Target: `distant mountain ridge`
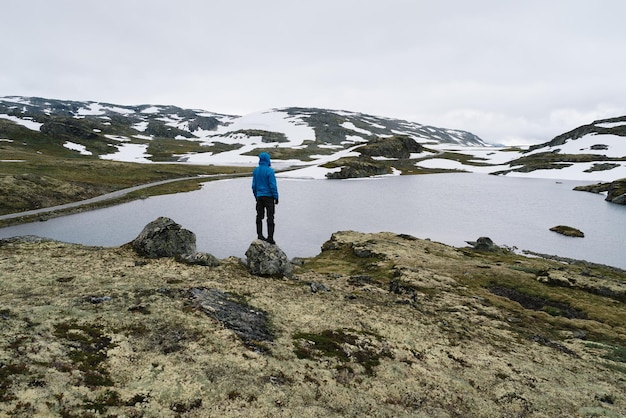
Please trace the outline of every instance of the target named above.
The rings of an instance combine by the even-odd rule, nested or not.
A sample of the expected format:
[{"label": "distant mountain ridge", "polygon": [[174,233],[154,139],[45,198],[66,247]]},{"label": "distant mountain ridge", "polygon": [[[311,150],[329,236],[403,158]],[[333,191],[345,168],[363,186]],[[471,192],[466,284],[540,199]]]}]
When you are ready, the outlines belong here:
[{"label": "distant mountain ridge", "polygon": [[348,111],[300,107],[277,108],[240,116],[174,106],[145,104],[132,106],[89,101],[60,100],[32,97],[0,97],[0,144],[18,144],[35,152],[66,158],[87,158],[148,163],[153,162],[169,162],[211,165],[255,165],[259,151],[269,151],[276,167],[302,168],[282,175],[312,178],[341,178],[379,175],[448,172],[474,172],[512,176],[599,181],[613,181],[626,176],[626,116],[600,120],[575,128],[544,143],[526,147],[507,148],[490,145],[471,132],[437,127],[414,122]]},{"label": "distant mountain ridge", "polygon": [[[103,155],[103,150],[113,151],[112,147],[129,142],[143,144],[151,140],[175,139],[201,142],[210,148],[216,141],[221,144],[231,142],[231,150],[235,138],[244,147],[252,138],[261,137],[263,143],[283,143],[287,146],[294,142],[312,141],[319,145],[338,145],[359,142],[365,142],[382,137],[400,134],[431,142],[479,146],[487,145],[477,135],[464,131],[440,128],[397,119],[386,118],[352,112],[310,108],[290,108],[274,109],[249,116],[228,115],[194,109],[187,109],[166,105],[144,105],[130,106],[88,101],[77,101],[59,100],[31,97],[0,97],[0,119],[9,120],[29,128],[39,126],[39,132],[52,138],[61,139],[84,146],[93,155]],[[307,126],[312,130],[308,138],[293,138],[276,124],[254,123],[259,114],[285,114],[284,120],[293,125]],[[148,160],[159,161],[164,160],[164,155],[159,154]],[[7,130],[6,123],[0,129],[0,135]],[[206,148],[207,152],[225,151]],[[175,156],[171,155],[167,160],[176,160]],[[190,152],[199,152],[204,150],[196,149]]]}]

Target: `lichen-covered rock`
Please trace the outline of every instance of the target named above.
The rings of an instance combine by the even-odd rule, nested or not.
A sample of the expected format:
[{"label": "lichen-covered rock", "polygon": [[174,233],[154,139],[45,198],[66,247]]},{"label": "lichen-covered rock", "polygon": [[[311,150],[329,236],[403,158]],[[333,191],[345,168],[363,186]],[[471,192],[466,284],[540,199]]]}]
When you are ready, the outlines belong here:
[{"label": "lichen-covered rock", "polygon": [[136,239],[132,241],[132,247],[140,255],[150,258],[171,257],[196,253],[196,237],[194,233],[182,227],[171,219],[166,217],[160,217],[146,225]]},{"label": "lichen-covered rock", "polygon": [[617,204],[626,205],[626,178],[611,182],[580,186],[574,187],[574,190],[581,191],[586,191],[594,193],[607,193],[606,201]]},{"label": "lichen-covered rock", "polygon": [[247,259],[246,265],[251,274],[261,276],[281,276],[291,277],[293,273],[293,266],[289,261],[286,255],[277,245],[269,243],[265,241],[256,239],[252,242],[245,254]]},{"label": "lichen-covered rock", "polygon": [[264,345],[261,343],[273,341],[273,336],[269,326],[268,314],[262,310],[240,302],[234,296],[216,289],[198,288],[191,288],[188,292],[188,296],[194,306],[196,306],[206,314],[216,319],[226,327],[234,331],[244,342],[248,347],[256,351],[264,351]]},{"label": "lichen-covered rock", "polygon": [[216,267],[220,265],[220,261],[216,257],[211,254],[202,252],[197,252],[192,254],[183,254],[176,257],[177,261],[192,265],[198,265],[212,267]]}]

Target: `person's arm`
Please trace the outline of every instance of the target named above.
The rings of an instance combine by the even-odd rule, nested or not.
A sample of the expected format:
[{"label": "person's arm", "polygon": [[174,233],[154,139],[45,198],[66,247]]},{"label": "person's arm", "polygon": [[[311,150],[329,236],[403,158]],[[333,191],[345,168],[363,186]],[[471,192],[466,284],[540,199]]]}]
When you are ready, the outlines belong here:
[{"label": "person's arm", "polygon": [[274,171],[273,170],[270,172],[269,179],[269,184],[272,195],[274,199],[275,204],[278,204],[279,199],[279,195]]}]

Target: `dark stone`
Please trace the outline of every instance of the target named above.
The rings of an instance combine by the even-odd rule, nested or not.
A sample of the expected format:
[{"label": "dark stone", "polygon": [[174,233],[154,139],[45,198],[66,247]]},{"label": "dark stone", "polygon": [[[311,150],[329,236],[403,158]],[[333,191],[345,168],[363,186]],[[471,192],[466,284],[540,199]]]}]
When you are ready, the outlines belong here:
[{"label": "dark stone", "polygon": [[277,245],[269,243],[265,241],[256,239],[252,242],[246,252],[246,266],[251,274],[259,276],[263,276],[282,277],[282,276],[291,277],[293,273],[293,266],[289,261],[286,255]]},{"label": "dark stone", "polygon": [[248,347],[257,351],[267,351],[267,348],[259,343],[273,341],[273,335],[270,328],[268,316],[266,312],[241,302],[234,296],[216,289],[202,288],[193,288],[188,291],[188,296],[192,304],[209,316],[217,320],[240,337]]},{"label": "dark stone", "polygon": [[494,251],[498,250],[498,246],[496,246],[492,240],[488,237],[480,237],[475,241],[465,241],[469,244],[472,245],[474,250],[481,251]]},{"label": "dark stone", "polygon": [[134,250],[141,255],[150,258],[171,257],[196,253],[196,238],[194,233],[182,227],[171,219],[164,217],[159,217],[144,227],[144,228],[137,238],[131,243]]},{"label": "dark stone", "polygon": [[87,296],[86,298],[85,296],[85,301],[92,304],[98,304],[112,300],[112,297],[108,296]]}]

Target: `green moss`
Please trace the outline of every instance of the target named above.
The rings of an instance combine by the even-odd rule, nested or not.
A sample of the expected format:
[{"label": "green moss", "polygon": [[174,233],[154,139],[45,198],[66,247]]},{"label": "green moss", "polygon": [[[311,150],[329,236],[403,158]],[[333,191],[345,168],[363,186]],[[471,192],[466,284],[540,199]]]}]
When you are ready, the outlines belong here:
[{"label": "green moss", "polygon": [[616,346],[611,349],[611,351],[604,356],[603,357],[610,360],[615,362],[626,363],[626,344]]},{"label": "green moss", "polygon": [[82,324],[72,321],[60,323],[55,325],[54,335],[59,338],[65,341],[69,348],[68,358],[74,366],[83,373],[83,381],[85,385],[89,387],[112,386],[113,382],[106,367],[105,362],[107,358],[107,350],[114,346],[111,342],[111,338],[105,335],[101,326],[97,325]]},{"label": "green moss", "polygon": [[371,333],[340,329],[338,330],[325,330],[320,333],[298,333],[293,336],[295,343],[295,347],[294,352],[298,358],[303,359],[316,360],[325,357],[329,357],[337,359],[342,365],[338,367],[348,367],[345,363],[355,363],[361,365],[365,370],[366,375],[371,376],[375,374],[374,368],[380,364],[380,359],[384,357],[392,358],[390,351],[376,347],[378,346],[367,341],[368,338],[377,342],[382,342],[382,337]]},{"label": "green moss", "polygon": [[99,413],[105,413],[109,407],[113,407],[120,406],[124,406],[126,403],[122,401],[118,392],[113,390],[107,390],[98,396],[95,400],[91,401],[88,400],[84,402],[85,409],[90,410],[94,410]]},{"label": "green moss", "polygon": [[11,390],[14,380],[20,375],[24,375],[29,373],[28,366],[22,363],[16,362],[10,363],[0,363],[0,402],[6,402],[15,398]]}]

